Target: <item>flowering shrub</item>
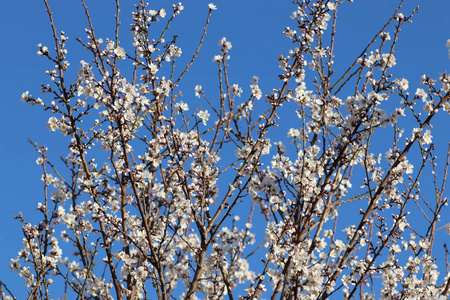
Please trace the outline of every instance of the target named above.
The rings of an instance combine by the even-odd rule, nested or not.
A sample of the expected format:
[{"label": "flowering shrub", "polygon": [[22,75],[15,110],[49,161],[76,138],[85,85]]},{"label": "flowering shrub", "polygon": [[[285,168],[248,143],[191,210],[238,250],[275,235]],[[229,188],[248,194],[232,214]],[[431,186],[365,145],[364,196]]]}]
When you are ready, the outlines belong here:
[{"label": "flowering shrub", "polygon": [[[16,218],[23,223],[23,248],[11,263],[11,268],[24,278],[30,299],[213,299],[327,299],[335,297],[370,299],[446,299],[450,285],[444,259],[437,262],[433,246],[438,229],[446,228],[438,218],[448,201],[444,195],[445,179],[449,158],[439,165],[434,153],[432,124],[439,111],[450,111],[450,76],[442,73],[437,81],[423,75],[422,87],[410,93],[408,79],[393,77],[389,70],[396,65],[394,51],[400,30],[414,16],[400,13],[402,3],[366,48],[341,77],[334,75],[333,64],[337,9],[344,1],[307,0],[296,1],[290,27],[283,32],[294,46],[278,59],[280,69],[279,82],[269,90],[261,87],[256,75],[248,87],[233,83],[228,73],[231,44],[225,37],[219,41],[219,54],[210,56],[219,69],[219,96],[210,96],[201,85],[192,86],[191,92],[204,104],[203,108],[181,96],[180,83],[199,54],[215,5],[209,3],[206,24],[198,46],[187,65],[179,70],[174,64],[184,54],[174,38],[167,38],[168,28],[183,9],[181,2],[155,11],[142,1],[136,4],[131,29],[132,43],[119,42],[119,10],[116,15],[115,38],[103,39],[96,35],[87,6],[82,0],[88,20],[87,38],[79,42],[93,58],[82,60],[75,81],[69,82],[65,33],[57,33],[48,1],[44,0],[50,19],[56,48],[38,45],[38,53],[57,66],[48,72],[51,83],[42,85],[45,101],[25,91],[21,100],[49,111],[48,129],[62,134],[68,142],[68,152],[59,164],[51,161],[46,147],[33,143],[39,155],[36,163],[42,166],[45,195],[37,207],[43,221],[31,225],[21,214]],[[435,185],[423,193],[419,181],[424,176]],[[2,283],[2,299],[14,299],[13,292]],[[132,76],[127,78],[118,66],[131,66]],[[158,22],[165,23],[160,32],[155,32],[151,26]],[[283,117],[290,110],[296,119]],[[278,136],[281,129],[288,138]]]}]

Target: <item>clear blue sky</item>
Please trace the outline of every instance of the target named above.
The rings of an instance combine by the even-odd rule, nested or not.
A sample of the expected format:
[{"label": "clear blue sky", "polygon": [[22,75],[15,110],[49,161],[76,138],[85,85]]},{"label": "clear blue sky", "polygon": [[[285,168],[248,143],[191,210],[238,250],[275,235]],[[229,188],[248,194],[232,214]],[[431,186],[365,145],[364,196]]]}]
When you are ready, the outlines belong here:
[{"label": "clear blue sky", "polygon": [[[32,146],[26,142],[28,138],[49,146],[53,158],[60,154],[65,155],[66,149],[61,143],[61,134],[48,133],[45,126],[50,114],[20,102],[20,95],[27,90],[34,95],[40,96],[40,83],[48,83],[44,71],[53,67],[47,60],[36,55],[36,44],[41,43],[52,49],[51,32],[43,1],[33,0],[18,1],[3,1],[0,13],[0,35],[2,45],[0,49],[0,87],[3,92],[0,116],[1,145],[0,150],[0,203],[0,280],[13,283],[13,288],[17,290],[17,280],[10,279],[13,274],[8,269],[9,258],[15,257],[21,246],[21,233],[20,224],[11,218],[20,211],[31,220],[36,213],[36,203],[42,200],[41,170],[35,163],[37,156]],[[289,0],[216,0],[218,10],[213,12],[210,28],[197,65],[193,67],[185,83],[193,86],[185,91],[183,95],[193,97],[195,84],[214,87],[209,81],[217,72],[211,58],[220,51],[216,43],[224,36],[233,43],[230,62],[234,82],[247,89],[253,75],[259,76],[263,93],[269,93],[278,74],[277,55],[286,53],[291,45],[282,33],[285,26],[293,26],[289,17],[295,8]],[[419,13],[415,16],[412,24],[406,25],[402,31],[396,53],[397,65],[394,71],[397,77],[406,77],[410,82],[411,90],[416,90],[421,74],[429,74],[436,79],[442,71],[450,71],[450,65],[445,44],[450,37],[450,0],[407,0],[403,10],[407,15],[416,5],[421,5]],[[357,0],[352,4],[348,3],[339,8],[341,15],[338,20],[336,52],[336,68],[342,67],[351,62],[388,18],[398,2],[393,0]],[[50,0],[58,30],[64,30],[69,38],[69,58],[74,74],[78,68],[80,59],[91,60],[89,56],[76,44],[75,37],[84,38],[85,19],[80,0]],[[210,0],[184,1],[185,10],[172,27],[172,33],[180,36],[179,43],[185,55],[192,53],[201,33]],[[114,14],[113,0],[85,0],[92,11],[98,37],[113,37],[112,27]],[[128,35],[129,13],[128,1],[121,1],[123,6],[122,36]],[[436,136],[449,141],[448,118],[442,118],[441,132],[432,132]],[[165,1],[150,1],[156,9]]]}]

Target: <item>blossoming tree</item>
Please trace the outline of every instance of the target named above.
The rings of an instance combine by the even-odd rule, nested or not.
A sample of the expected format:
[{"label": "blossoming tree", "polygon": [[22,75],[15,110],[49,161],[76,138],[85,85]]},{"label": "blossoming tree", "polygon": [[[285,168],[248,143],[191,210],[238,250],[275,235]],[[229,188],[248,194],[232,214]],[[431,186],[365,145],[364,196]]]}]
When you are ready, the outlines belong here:
[{"label": "blossoming tree", "polygon": [[[11,268],[24,278],[29,299],[197,299],[328,299],[332,298],[389,299],[447,299],[450,283],[445,249],[435,250],[436,233],[445,227],[439,216],[447,203],[444,190],[449,158],[438,161],[432,141],[432,127],[437,114],[450,111],[450,76],[442,73],[437,81],[427,76],[421,78],[422,87],[410,93],[408,79],[394,78],[390,71],[396,63],[394,52],[400,30],[416,13],[401,14],[402,2],[373,39],[342,75],[334,73],[334,49],[339,6],[346,0],[294,0],[291,24],[284,33],[294,46],[278,57],[280,81],[262,89],[256,76],[248,88],[236,84],[228,73],[231,44],[225,37],[219,41],[219,53],[212,57],[218,69],[219,91],[211,96],[199,85],[190,87],[198,98],[196,103],[182,96],[180,86],[199,54],[215,5],[209,4],[205,27],[197,48],[184,67],[174,67],[182,54],[176,38],[168,33],[173,20],[183,11],[183,4],[154,9],[138,0],[132,16],[131,35],[119,38],[119,4],[116,0],[115,37],[97,37],[87,4],[81,0],[87,19],[86,38],[77,40],[87,53],[74,80],[70,80],[65,33],[57,31],[48,0],[44,0],[52,30],[55,46],[38,45],[38,54],[57,66],[47,72],[51,83],[42,85],[43,99],[24,93],[21,101],[41,107],[50,114],[48,128],[63,134],[69,150],[58,162],[50,158],[51,150],[32,142],[38,152],[45,194],[37,206],[42,221],[37,224],[30,223],[20,214],[16,217],[23,225],[23,248],[11,263]],[[13,289],[1,282],[0,298],[15,299]],[[432,187],[423,192],[419,182],[425,179]],[[159,32],[152,24],[164,23]],[[290,112],[295,118],[282,116]]]}]

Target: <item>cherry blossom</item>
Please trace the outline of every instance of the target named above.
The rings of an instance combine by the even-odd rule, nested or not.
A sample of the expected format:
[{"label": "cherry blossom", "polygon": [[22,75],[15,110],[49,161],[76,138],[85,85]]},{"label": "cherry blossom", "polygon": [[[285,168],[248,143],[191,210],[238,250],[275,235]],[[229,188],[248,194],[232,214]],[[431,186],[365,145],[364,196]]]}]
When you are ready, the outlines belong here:
[{"label": "cherry blossom", "polygon": [[[55,156],[52,150],[31,141],[37,152],[36,162],[42,173],[43,194],[37,198],[35,223],[21,214],[15,217],[22,225],[23,247],[9,265],[23,279],[30,299],[76,298],[87,299],[329,299],[334,297],[372,299],[447,299],[450,281],[445,271],[447,260],[436,252],[438,234],[450,228],[441,218],[446,212],[445,182],[450,160],[436,157],[433,140],[435,120],[440,111],[450,112],[450,76],[444,72],[436,79],[425,75],[420,79],[421,87],[417,88],[413,79],[397,78],[393,74],[397,61],[394,55],[399,33],[415,14],[400,13],[402,2],[382,29],[342,75],[334,71],[336,19],[341,9],[339,1],[297,1],[282,33],[292,45],[276,58],[279,80],[267,84],[254,75],[249,86],[235,82],[229,72],[231,52],[240,46],[224,37],[219,40],[217,53],[208,64],[216,70],[218,87],[215,92],[208,81],[192,85],[183,79],[200,54],[215,5],[210,2],[197,49],[191,53],[171,34],[184,7],[181,2],[161,9],[140,1],[132,11],[130,33],[111,38],[98,36],[86,6],[87,36],[79,39],[80,46],[88,52],[74,73],[69,67],[65,32],[58,34],[48,1],[44,0],[54,34],[54,47],[38,46],[38,56],[49,60],[48,83],[42,85],[43,99],[35,98],[27,90],[20,97],[23,102],[41,107],[49,114],[47,125],[67,146],[67,153]],[[0,283],[1,299],[14,299],[13,294]],[[117,1],[115,32],[121,32],[120,6]],[[180,64],[187,57],[187,64]]]}]

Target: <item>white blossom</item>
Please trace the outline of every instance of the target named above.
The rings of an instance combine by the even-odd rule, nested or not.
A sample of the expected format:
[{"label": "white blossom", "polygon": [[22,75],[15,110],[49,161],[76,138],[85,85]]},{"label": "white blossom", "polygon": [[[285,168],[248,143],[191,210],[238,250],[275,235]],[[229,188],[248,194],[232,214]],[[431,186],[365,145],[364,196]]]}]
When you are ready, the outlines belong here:
[{"label": "white blossom", "polygon": [[208,120],[209,120],[210,114],[209,115],[208,110],[207,110],[202,111],[201,109],[201,111],[197,113],[197,115],[200,119],[203,124],[206,125]]}]

